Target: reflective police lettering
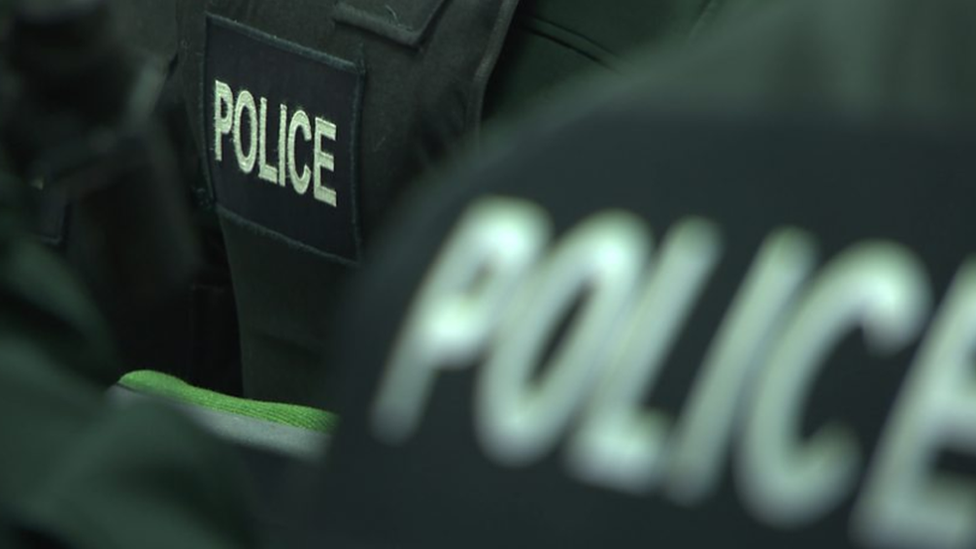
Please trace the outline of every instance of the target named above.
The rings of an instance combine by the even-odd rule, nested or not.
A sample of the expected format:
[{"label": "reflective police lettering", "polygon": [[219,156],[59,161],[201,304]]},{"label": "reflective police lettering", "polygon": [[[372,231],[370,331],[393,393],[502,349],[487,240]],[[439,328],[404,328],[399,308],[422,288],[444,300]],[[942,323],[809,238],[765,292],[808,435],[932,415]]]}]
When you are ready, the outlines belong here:
[{"label": "reflective police lettering", "polygon": [[281,186],[285,186],[288,178],[286,170],[287,168],[285,151],[286,149],[286,133],[280,129],[287,127],[289,118],[287,105],[282,104],[279,108],[278,142],[277,146],[278,156],[277,170],[278,178],[277,183]]},{"label": "reflective police lettering", "polygon": [[[243,174],[255,174],[258,179],[284,187],[288,181],[296,194],[305,195],[311,185],[313,199],[331,206],[337,206],[337,193],[335,188],[329,186],[327,172],[335,172],[335,156],[327,147],[336,141],[338,129],[336,124],[320,116],[312,116],[300,107],[291,108],[285,103],[279,104],[277,125],[269,121],[269,100],[265,97],[256,97],[246,89],[240,89],[235,98],[232,86],[216,78],[213,87],[213,159],[220,164],[224,159],[225,140],[230,138],[238,168]],[[277,136],[275,160],[269,155],[268,136],[273,131]],[[301,154],[306,146],[309,153]]]},{"label": "reflective police lettering", "polygon": [[861,459],[854,436],[838,423],[824,426],[805,443],[798,442],[802,405],[816,373],[829,352],[847,331],[861,326],[870,348],[879,354],[890,354],[899,350],[915,339],[925,320],[929,306],[928,282],[922,266],[908,250],[890,243],[866,243],[851,247],[826,266],[819,277],[807,289],[766,359],[766,366],[761,370],[752,404],[748,411],[737,465],[743,499],[759,517],[772,524],[791,526],[817,519],[839,502],[854,485]]},{"label": "reflective police lettering", "polygon": [[273,183],[278,183],[278,169],[267,164],[267,99],[262,97],[260,100],[260,109],[259,118],[260,122],[259,133],[259,156],[258,160],[259,170],[259,177],[264,180]]},{"label": "reflective police lettering", "polygon": [[365,66],[298,43],[286,41],[256,29],[210,13],[206,17],[206,40],[201,87],[204,91],[201,125],[207,142],[207,172],[210,195],[223,224],[229,223],[301,250],[348,266],[361,261],[360,207],[358,185],[359,130],[366,70]]},{"label": "reflective police lettering", "polygon": [[[257,132],[257,114],[254,99],[251,93],[246,90],[241,90],[238,95],[234,109],[233,128],[232,132],[234,148],[239,168],[243,173],[248,174],[252,171],[255,163],[258,145]],[[244,120],[243,115],[246,109],[248,114],[247,125],[249,132],[247,141],[248,152],[244,154],[244,140],[241,135]]]},{"label": "reflective police lettering", "polygon": [[[684,325],[723,254],[719,228],[704,219],[685,218],[666,231],[661,249],[652,253],[649,229],[638,218],[620,211],[597,212],[549,243],[549,218],[543,210],[523,200],[492,198],[475,203],[463,215],[420,288],[392,352],[371,409],[373,435],[389,444],[406,444],[421,425],[423,411],[436,386],[436,378],[459,366],[472,370],[472,424],[484,454],[500,466],[525,467],[551,454],[562,440],[567,475],[577,481],[612,490],[642,493],[687,505],[701,504],[716,491],[730,460],[742,504],[757,519],[779,529],[797,529],[824,517],[846,501],[855,501],[849,525],[854,539],[867,548],[971,547],[976,544],[976,481],[934,471],[937,454],[946,449],[976,452],[976,359],[976,260],[962,266],[927,335],[921,336],[932,304],[927,271],[912,251],[888,240],[855,243],[828,260],[817,274],[813,237],[791,227],[775,229],[762,244],[714,335],[679,416],[642,406],[681,331],[696,328]],[[851,428],[838,419],[820,426],[805,440],[799,430],[812,386],[837,344],[852,331],[862,332],[868,352],[884,358],[923,340],[879,441],[871,456]],[[576,302],[581,304],[561,340],[548,345]],[[548,346],[554,346],[548,365],[539,365]]]},{"label": "reflective police lettering", "polygon": [[223,157],[223,136],[229,135],[233,128],[233,94],[229,86],[225,83],[215,79],[214,88],[214,142],[213,147],[215,160],[222,161]]},{"label": "reflective police lettering", "polygon": [[716,487],[721,464],[734,433],[733,424],[745,385],[752,377],[770,342],[781,329],[784,316],[791,310],[796,294],[814,270],[815,253],[812,237],[796,229],[782,229],[775,232],[764,241],[705,356],[701,372],[692,388],[686,408],[677,420],[665,487],[669,495],[676,500],[688,504],[697,502],[710,495]]},{"label": "reflective police lettering", "polygon": [[869,470],[866,488],[857,504],[853,527],[855,535],[871,544],[886,547],[922,547],[939,548],[970,547],[976,545],[976,484],[973,480],[945,474],[939,475],[932,471],[937,453],[947,447],[972,452],[976,451],[976,392],[973,385],[976,343],[976,264],[970,260],[960,270],[921,348],[883,433],[876,457]]},{"label": "reflective police lettering", "polygon": [[332,206],[336,206],[336,191],[324,185],[322,175],[322,170],[334,171],[334,155],[322,149],[322,137],[335,142],[337,129],[335,124],[316,116],[315,121],[314,137],[313,172],[314,176],[313,197]]},{"label": "reflective police lettering", "polygon": [[[603,212],[581,224],[560,241],[551,254],[536,268],[511,300],[511,313],[500,317],[502,322],[493,327],[493,344],[485,366],[481,368],[476,399],[476,428],[486,451],[500,462],[512,465],[525,465],[544,456],[552,447],[580,407],[600,372],[600,365],[613,346],[609,343],[618,330],[644,263],[647,238],[641,221],[632,215],[619,212]],[[553,353],[547,373],[537,384],[530,381],[547,344],[577,298],[584,296],[585,303]]]},{"label": "reflective police lettering", "polygon": [[526,202],[496,199],[482,201],[467,212],[424,281],[420,296],[409,314],[406,331],[400,335],[373,407],[372,424],[377,437],[392,443],[401,442],[413,433],[418,423],[437,370],[464,366],[485,350],[513,292],[541,252],[549,237],[549,223],[544,211]]},{"label": "reflective police lettering", "polygon": [[610,360],[604,381],[572,442],[569,465],[574,472],[590,482],[628,491],[643,491],[662,473],[667,421],[660,412],[640,410],[640,404],[649,385],[653,384],[665,358],[717,261],[720,248],[716,229],[705,220],[691,219],[682,222],[668,234],[659,257],[652,259],[653,271],[637,301],[615,354]]},{"label": "reflective police lettering", "polygon": [[287,156],[289,169],[289,173],[295,192],[301,195],[307,191],[310,179],[310,172],[307,165],[303,165],[301,174],[297,171],[296,152],[296,138],[299,130],[302,131],[303,138],[307,141],[311,139],[311,131],[310,122],[307,114],[301,109],[297,109],[294,113],[288,126]]}]

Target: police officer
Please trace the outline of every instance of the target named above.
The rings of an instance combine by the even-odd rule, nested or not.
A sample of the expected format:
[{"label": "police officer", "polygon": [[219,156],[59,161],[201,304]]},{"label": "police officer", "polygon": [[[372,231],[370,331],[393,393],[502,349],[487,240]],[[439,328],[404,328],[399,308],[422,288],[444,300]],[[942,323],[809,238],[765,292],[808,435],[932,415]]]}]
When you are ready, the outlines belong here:
[{"label": "police officer", "polygon": [[571,99],[462,168],[445,175],[448,186],[406,207],[412,213],[376,247],[376,259],[355,285],[341,338],[350,375],[343,421],[317,494],[322,500],[306,546],[491,547],[592,546],[952,548],[976,545],[972,379],[976,276],[972,259],[973,148],[976,142],[975,6],[962,0],[799,1],[785,3],[681,52],[648,60],[643,76]]},{"label": "police officer", "polygon": [[585,2],[524,1],[474,2],[431,0],[423,2],[300,2],[285,10],[279,5],[231,1],[184,2],[180,12],[181,76],[196,142],[205,162],[208,184],[206,194],[218,212],[229,259],[240,320],[244,394],[254,399],[309,403],[320,386],[334,386],[329,357],[335,327],[345,322],[333,314],[347,276],[366,260],[372,233],[390,213],[412,179],[458,148],[459,143],[475,137],[483,119],[514,117],[541,103],[559,86],[592,70],[611,72],[625,67],[622,57],[643,43],[679,42],[702,31],[738,2],[721,7],[704,1],[630,2],[608,11]]}]

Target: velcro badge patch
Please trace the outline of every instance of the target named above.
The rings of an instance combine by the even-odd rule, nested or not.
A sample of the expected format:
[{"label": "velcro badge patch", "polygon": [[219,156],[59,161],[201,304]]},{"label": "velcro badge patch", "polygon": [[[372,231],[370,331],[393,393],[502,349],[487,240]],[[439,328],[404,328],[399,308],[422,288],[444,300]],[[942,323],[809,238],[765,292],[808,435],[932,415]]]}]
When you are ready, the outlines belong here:
[{"label": "velcro badge patch", "polygon": [[280,39],[210,14],[207,19],[207,44],[205,58],[203,107],[208,169],[219,213],[288,243],[313,250],[349,264],[359,261],[355,160],[363,71],[355,64]]}]

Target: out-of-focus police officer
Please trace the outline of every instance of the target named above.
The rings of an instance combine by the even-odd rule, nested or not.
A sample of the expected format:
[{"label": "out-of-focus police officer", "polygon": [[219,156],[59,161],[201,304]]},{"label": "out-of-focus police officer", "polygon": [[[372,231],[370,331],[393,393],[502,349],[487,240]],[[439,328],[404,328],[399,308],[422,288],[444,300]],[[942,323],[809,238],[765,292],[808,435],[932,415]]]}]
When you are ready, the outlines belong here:
[{"label": "out-of-focus police officer", "polygon": [[353,291],[341,340],[350,375],[341,428],[333,443],[309,534],[307,547],[649,547],[855,547],[863,549],[969,548],[976,546],[976,401],[973,394],[976,293],[973,149],[976,145],[976,5],[966,0],[798,0],[781,4],[683,51],[649,60],[642,77],[565,102],[447,177],[449,187],[408,205],[410,213],[386,238]]}]

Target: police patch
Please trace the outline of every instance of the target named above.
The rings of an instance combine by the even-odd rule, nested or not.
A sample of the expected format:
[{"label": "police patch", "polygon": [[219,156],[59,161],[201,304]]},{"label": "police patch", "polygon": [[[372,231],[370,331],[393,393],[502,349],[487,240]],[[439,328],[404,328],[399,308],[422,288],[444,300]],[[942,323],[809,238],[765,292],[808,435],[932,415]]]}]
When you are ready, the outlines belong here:
[{"label": "police patch", "polygon": [[207,21],[207,44],[205,56],[203,110],[209,174],[219,213],[226,217],[303,248],[309,248],[344,262],[357,262],[359,255],[355,174],[356,147],[363,73],[356,65],[274,37],[209,14]]}]

